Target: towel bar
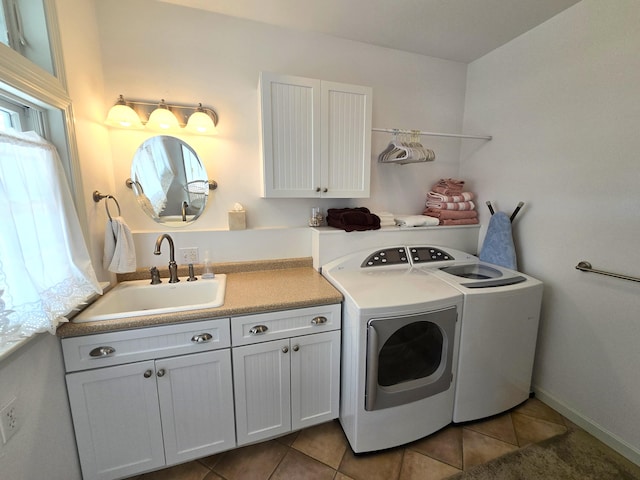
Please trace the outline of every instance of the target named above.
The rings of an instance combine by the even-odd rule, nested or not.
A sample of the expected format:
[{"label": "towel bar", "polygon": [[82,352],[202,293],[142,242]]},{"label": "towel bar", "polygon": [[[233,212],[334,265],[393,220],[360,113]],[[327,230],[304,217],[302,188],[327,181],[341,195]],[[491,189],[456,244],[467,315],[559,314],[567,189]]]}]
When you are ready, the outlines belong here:
[{"label": "towel bar", "polygon": [[595,273],[622,279],[635,282],[640,282],[640,278],[636,277],[619,274],[595,269],[593,269],[591,264],[586,261],[580,261],[575,268],[581,271],[586,272]]},{"label": "towel bar", "polygon": [[112,217],[109,210],[108,203],[109,198],[114,201],[118,210],[118,216],[121,216],[121,211],[120,206],[117,200],[114,196],[110,195],[103,195],[97,190],[93,192],[93,198],[94,202],[99,203],[102,199],[106,199],[105,203],[105,207],[108,218],[112,221]]}]

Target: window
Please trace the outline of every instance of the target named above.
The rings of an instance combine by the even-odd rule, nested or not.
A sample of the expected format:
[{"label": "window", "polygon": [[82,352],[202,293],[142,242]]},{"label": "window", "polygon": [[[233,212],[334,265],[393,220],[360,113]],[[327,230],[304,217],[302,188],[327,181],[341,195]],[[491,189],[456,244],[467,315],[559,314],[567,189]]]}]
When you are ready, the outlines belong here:
[{"label": "window", "polygon": [[2,4],[0,11],[0,41],[51,74],[56,75],[52,52],[50,48],[49,32],[47,26],[47,10],[51,7],[51,2],[47,0],[0,0]]},{"label": "window", "polygon": [[[0,77],[0,218],[0,356],[5,356],[23,343],[20,339],[39,331],[53,331],[69,309],[93,292],[99,291],[86,249],[87,225],[83,215],[79,220],[76,211],[84,211],[83,191],[78,161],[70,98],[66,90],[60,51],[60,42],[55,19],[55,0],[0,0],[0,64],[3,68]],[[21,26],[25,45],[15,50],[11,32],[11,6],[17,7],[25,23]],[[37,133],[20,134],[20,130]]]}]

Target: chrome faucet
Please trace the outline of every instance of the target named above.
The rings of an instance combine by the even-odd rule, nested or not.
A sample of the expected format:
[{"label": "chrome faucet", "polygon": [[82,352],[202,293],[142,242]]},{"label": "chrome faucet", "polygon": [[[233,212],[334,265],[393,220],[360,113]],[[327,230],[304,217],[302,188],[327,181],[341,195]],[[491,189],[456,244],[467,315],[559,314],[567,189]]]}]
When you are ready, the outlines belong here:
[{"label": "chrome faucet", "polygon": [[175,255],[174,244],[173,240],[170,235],[166,234],[162,234],[157,237],[154,253],[156,256],[161,254],[160,248],[163,240],[166,238],[169,244],[170,254],[169,252],[170,259],[168,267],[170,276],[169,283],[176,283],[180,281],[177,275],[177,264],[175,261]]}]

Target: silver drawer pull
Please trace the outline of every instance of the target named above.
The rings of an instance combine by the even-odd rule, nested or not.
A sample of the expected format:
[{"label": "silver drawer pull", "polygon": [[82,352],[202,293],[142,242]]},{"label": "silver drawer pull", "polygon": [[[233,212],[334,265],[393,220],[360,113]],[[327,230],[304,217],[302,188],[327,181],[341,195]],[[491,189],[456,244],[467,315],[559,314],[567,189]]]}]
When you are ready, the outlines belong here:
[{"label": "silver drawer pull", "polygon": [[256,325],[249,330],[249,333],[253,335],[262,334],[266,332],[267,332],[268,328],[266,325]]},{"label": "silver drawer pull", "polygon": [[152,370],[148,369],[150,370],[146,370],[143,375],[145,379],[146,378],[150,378],[151,377],[153,373]]},{"label": "silver drawer pull", "polygon": [[104,357],[109,356],[115,353],[115,348],[108,346],[100,346],[102,347],[97,347],[90,351],[89,355],[92,357]]},{"label": "silver drawer pull", "polygon": [[289,350],[287,346],[283,346],[285,347],[282,347],[281,351],[286,354],[286,352],[287,354]]},{"label": "silver drawer pull", "polygon": [[213,336],[209,333],[201,333],[203,334],[198,334],[193,336],[191,339],[192,342],[197,343],[203,343],[210,342],[213,338]]},{"label": "silver drawer pull", "polygon": [[292,348],[294,352],[298,352],[299,351],[299,347],[298,345],[294,345]]},{"label": "silver drawer pull", "polygon": [[164,376],[166,372],[165,369],[160,369],[157,373],[156,375],[159,377],[163,377]]},{"label": "silver drawer pull", "polygon": [[312,325],[321,325],[327,323],[327,318],[323,316],[319,316],[312,319],[311,322]]}]

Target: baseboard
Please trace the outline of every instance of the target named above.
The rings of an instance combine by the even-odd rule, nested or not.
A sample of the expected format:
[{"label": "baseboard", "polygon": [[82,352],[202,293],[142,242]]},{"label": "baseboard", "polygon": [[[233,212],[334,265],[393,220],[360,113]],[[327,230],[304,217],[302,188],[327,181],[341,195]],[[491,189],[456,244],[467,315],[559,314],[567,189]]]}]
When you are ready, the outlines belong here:
[{"label": "baseboard", "polygon": [[640,450],[624,441],[616,435],[576,411],[560,400],[537,386],[533,385],[532,387],[536,397],[549,406],[611,448],[635,464],[640,466]]}]

